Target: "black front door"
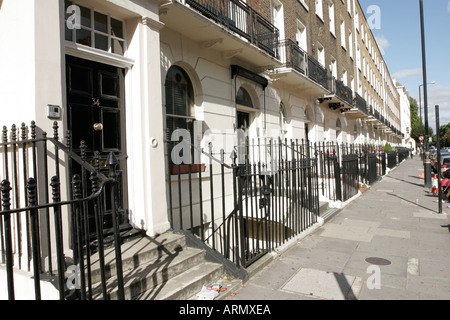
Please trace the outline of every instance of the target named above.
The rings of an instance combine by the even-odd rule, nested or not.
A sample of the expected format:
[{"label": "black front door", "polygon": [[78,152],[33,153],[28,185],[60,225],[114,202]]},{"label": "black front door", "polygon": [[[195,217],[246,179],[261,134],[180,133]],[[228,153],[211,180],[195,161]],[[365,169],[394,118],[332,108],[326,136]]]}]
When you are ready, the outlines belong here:
[{"label": "black front door", "polygon": [[[119,161],[119,166],[117,167],[119,209],[120,225],[128,225],[126,191],[125,187],[126,179],[126,163],[124,113],[124,70],[116,67],[73,57],[67,55],[66,60],[68,127],[71,133],[71,150],[80,155],[80,145],[83,140],[86,144],[87,162],[95,165],[94,156],[97,151],[100,156],[100,169],[107,176],[109,168],[105,165],[108,155],[113,151]],[[105,197],[104,201],[107,211],[104,217],[103,225],[105,232],[112,227],[111,213],[111,201]],[[82,168],[77,164],[72,162],[71,167],[72,174],[80,173]],[[90,230],[94,231],[94,216],[90,212],[89,219]],[[111,193],[107,189],[106,196]]]}]

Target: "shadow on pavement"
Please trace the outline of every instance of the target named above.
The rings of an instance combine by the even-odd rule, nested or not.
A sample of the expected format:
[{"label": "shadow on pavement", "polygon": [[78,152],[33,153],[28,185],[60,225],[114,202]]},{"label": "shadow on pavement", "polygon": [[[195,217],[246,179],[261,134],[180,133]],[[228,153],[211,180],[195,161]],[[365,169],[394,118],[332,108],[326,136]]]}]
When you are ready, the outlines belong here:
[{"label": "shadow on pavement", "polygon": [[397,195],[393,193],[387,193],[387,194],[398,198],[415,205],[424,209],[428,210],[432,212],[436,212],[436,210],[432,209],[429,208],[421,205],[415,202]]}]

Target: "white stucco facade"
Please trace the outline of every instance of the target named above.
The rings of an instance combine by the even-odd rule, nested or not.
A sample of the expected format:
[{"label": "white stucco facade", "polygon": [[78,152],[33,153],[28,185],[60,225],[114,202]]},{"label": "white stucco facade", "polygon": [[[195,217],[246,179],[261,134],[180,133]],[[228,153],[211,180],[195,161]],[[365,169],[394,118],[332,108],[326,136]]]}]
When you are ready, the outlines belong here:
[{"label": "white stucco facade", "polygon": [[[139,1],[115,0],[82,0],[71,2],[124,22],[125,53],[121,55],[67,40],[64,2],[59,0],[1,0],[0,5],[0,43],[8,44],[7,50],[0,50],[0,98],[2,125],[30,123],[33,119],[41,130],[51,133],[54,120],[47,117],[47,105],[61,106],[62,113],[58,121],[61,141],[68,129],[66,56],[71,56],[124,69],[124,82],[123,89],[125,98],[123,135],[126,148],[128,216],[131,224],[136,228],[143,229],[151,236],[167,231],[170,227],[168,214],[167,193],[166,106],[165,83],[168,70],[175,65],[184,70],[192,83],[194,94],[193,117],[202,130],[202,147],[207,148],[209,142],[213,143],[213,152],[216,156],[224,148],[226,162],[234,147],[237,112],[249,113],[249,139],[275,138],[305,140],[315,143],[348,143],[384,145],[386,141],[396,141],[369,117],[363,117],[357,113],[348,114],[331,108],[317,98],[329,95],[331,91],[305,76],[288,68],[282,69],[285,53],[281,52],[279,57],[271,56],[245,39],[187,8],[182,1],[143,0]],[[267,80],[266,88],[248,78],[231,75],[231,65],[238,65]],[[402,110],[402,132],[407,132],[409,113],[407,93],[400,89]],[[236,94],[243,87],[251,97],[253,108],[237,105]],[[402,142],[409,147],[408,135]],[[281,105],[284,109],[281,117]]]}]

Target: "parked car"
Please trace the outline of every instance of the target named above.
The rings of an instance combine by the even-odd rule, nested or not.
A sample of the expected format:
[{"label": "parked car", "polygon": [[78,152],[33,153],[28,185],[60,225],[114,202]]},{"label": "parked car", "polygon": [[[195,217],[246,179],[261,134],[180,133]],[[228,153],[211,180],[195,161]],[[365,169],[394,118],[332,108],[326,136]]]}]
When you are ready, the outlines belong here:
[{"label": "parked car", "polygon": [[[433,156],[432,155],[431,162],[432,170],[435,174],[436,173],[438,172],[437,167],[438,169],[437,162],[437,155]],[[447,157],[450,157],[450,153],[448,152],[441,152],[440,154],[441,162],[441,166],[443,163],[443,159]],[[446,165],[449,167],[450,167],[450,165]]]},{"label": "parked car", "polygon": [[449,155],[443,156],[441,156],[441,162],[440,166],[441,170],[440,169],[441,175],[450,168],[450,153]]}]

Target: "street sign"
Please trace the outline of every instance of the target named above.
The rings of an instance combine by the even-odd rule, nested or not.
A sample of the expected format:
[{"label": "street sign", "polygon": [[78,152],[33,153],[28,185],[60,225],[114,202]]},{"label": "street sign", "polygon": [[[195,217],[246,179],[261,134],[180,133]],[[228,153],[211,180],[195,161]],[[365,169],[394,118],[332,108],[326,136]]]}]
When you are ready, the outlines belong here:
[{"label": "street sign", "polygon": [[422,137],[421,135],[419,138],[420,141],[423,141],[424,139],[423,135]]}]

